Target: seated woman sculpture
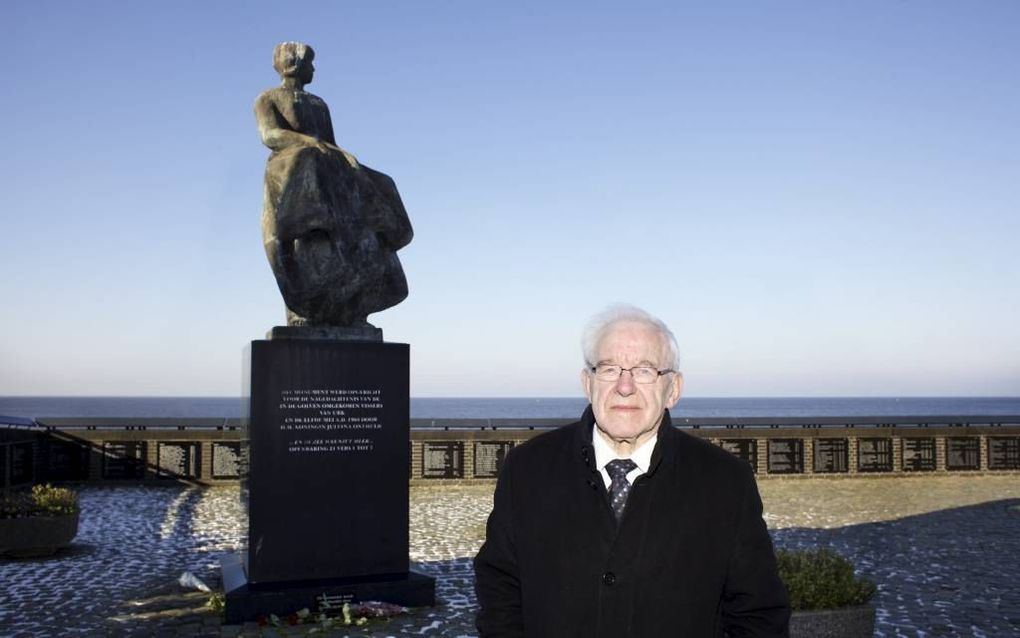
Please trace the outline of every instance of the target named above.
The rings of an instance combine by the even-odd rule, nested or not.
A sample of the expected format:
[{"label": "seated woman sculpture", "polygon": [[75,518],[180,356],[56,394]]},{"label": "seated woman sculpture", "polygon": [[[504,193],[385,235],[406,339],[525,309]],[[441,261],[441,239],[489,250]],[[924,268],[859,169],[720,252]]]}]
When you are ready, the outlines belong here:
[{"label": "seated woman sculpture", "polygon": [[264,247],[287,308],[288,326],[345,327],[381,340],[381,333],[367,322],[367,315],[398,304],[407,296],[407,283],[396,251],[411,242],[412,229],[394,182],[389,177],[362,164],[336,144],[328,106],[322,99],[304,90],[304,86],[312,81],[314,50],[305,44],[285,41],[274,48],[273,63],[282,80],[281,86],[263,92],[255,101],[255,113],[262,142],[272,150],[266,166],[262,220]]}]

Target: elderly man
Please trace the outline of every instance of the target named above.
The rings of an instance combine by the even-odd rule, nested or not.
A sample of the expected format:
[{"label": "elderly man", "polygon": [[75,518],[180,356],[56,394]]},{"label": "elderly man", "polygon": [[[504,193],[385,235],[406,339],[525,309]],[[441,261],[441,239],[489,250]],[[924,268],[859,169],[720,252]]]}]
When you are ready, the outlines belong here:
[{"label": "elderly man", "polygon": [[529,638],[786,637],[789,612],[785,589],[778,577],[772,545],[762,518],[762,505],[750,467],[726,451],[672,428],[668,410],[679,400],[682,387],[676,340],[664,323],[635,307],[615,307],[593,319],[583,337],[585,367],[580,378],[590,404],[578,422],[537,437],[510,452],[499,476],[485,542],[475,560],[476,587],[480,608],[477,624],[481,637],[525,636]]}]

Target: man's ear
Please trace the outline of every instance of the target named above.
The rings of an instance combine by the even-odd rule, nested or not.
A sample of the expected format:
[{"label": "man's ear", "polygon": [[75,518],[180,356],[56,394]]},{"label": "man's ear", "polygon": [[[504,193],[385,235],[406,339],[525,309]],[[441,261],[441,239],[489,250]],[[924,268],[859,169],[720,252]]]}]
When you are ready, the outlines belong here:
[{"label": "man's ear", "polygon": [[681,396],[684,382],[683,380],[682,373],[676,372],[670,382],[669,394],[667,396],[666,406],[669,410],[676,405]]}]

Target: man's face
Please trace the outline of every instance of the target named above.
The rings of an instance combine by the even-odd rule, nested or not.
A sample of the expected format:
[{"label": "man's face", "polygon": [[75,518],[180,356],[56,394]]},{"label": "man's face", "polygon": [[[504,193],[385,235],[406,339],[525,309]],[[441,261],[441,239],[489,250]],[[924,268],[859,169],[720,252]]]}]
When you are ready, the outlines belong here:
[{"label": "man's face", "polygon": [[[679,373],[662,375],[651,384],[636,384],[630,372],[623,372],[616,382],[599,381],[592,373],[582,370],[582,381],[586,395],[591,403],[598,428],[615,441],[628,440],[639,446],[656,431],[665,409],[674,406],[681,395],[682,379]],[[604,333],[596,349],[596,359],[592,364],[612,364],[626,368],[646,366],[661,370],[669,367],[669,352],[665,340],[658,330],[644,323],[627,321],[614,324]]]}]

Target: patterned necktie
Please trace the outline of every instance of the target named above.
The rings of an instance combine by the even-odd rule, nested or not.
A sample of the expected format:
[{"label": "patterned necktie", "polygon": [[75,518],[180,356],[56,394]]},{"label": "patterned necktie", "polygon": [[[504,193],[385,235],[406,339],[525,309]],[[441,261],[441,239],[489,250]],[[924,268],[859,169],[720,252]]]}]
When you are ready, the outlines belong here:
[{"label": "patterned necktie", "polygon": [[638,466],[631,459],[617,459],[607,463],[606,470],[611,478],[611,482],[609,494],[611,506],[618,522],[622,515],[631,486],[630,482],[626,479],[626,475]]}]

